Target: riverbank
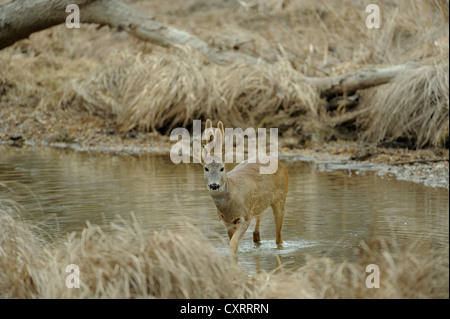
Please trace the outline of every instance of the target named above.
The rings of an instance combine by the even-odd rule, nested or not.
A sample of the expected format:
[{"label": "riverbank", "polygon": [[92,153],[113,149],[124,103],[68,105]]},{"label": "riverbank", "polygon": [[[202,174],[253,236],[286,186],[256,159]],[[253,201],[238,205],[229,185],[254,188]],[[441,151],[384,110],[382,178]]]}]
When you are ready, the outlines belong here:
[{"label": "riverbank", "polygon": [[[156,154],[169,154],[171,148],[174,144],[168,137],[157,133],[131,132],[121,133],[116,131],[113,121],[88,114],[84,112],[76,112],[69,110],[56,110],[52,113],[42,112],[19,108],[3,107],[0,111],[0,144],[16,147],[38,147],[45,146],[87,152],[99,152],[113,154],[128,154],[133,155]],[[331,142],[313,142],[303,143],[301,137],[291,137],[279,137],[279,155],[283,160],[294,161],[306,161],[317,165],[322,169],[340,169],[357,171],[364,170],[376,171],[381,177],[390,177],[422,184],[429,187],[441,187],[449,189],[449,149],[433,148],[414,150],[403,148],[386,148],[364,143],[340,140]]]}]

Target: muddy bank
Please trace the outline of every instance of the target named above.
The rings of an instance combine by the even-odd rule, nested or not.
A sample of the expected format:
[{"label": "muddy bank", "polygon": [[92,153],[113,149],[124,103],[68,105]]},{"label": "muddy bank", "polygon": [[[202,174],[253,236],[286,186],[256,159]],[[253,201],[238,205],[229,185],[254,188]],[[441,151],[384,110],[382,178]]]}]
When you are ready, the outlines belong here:
[{"label": "muddy bank", "polygon": [[[79,113],[67,111],[59,111],[49,114],[5,107],[0,112],[0,144],[15,147],[39,147],[43,146],[74,150],[84,152],[101,152],[105,153],[138,155],[149,154],[168,154],[174,143],[170,141],[169,137],[155,133],[132,132],[120,133],[116,131],[112,122],[84,113]],[[357,174],[362,170],[376,171],[380,176],[419,183],[429,187],[438,187],[449,188],[449,149],[432,148],[419,150],[412,150],[404,148],[384,148],[365,143],[345,141],[336,141],[327,143],[315,142],[303,143],[301,137],[279,137],[279,153],[282,159],[288,161],[305,161],[313,163],[321,169],[328,170],[347,170],[351,173]]]},{"label": "muddy bank", "polygon": [[337,162],[324,163],[322,162],[317,164],[322,170],[347,170],[351,174],[355,174],[359,175],[361,171],[375,171],[381,178],[394,178],[400,180],[423,184],[428,187],[440,187],[448,189],[449,187],[449,168],[448,161],[444,161],[425,163],[419,163],[412,161],[403,165],[401,162],[389,164],[377,163],[366,161],[361,162],[355,161],[344,161],[341,163]]}]

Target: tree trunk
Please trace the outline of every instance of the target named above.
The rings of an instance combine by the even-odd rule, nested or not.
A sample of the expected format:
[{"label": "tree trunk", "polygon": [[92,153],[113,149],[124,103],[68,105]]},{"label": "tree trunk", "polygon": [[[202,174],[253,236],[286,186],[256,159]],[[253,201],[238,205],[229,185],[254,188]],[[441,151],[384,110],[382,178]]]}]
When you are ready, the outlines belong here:
[{"label": "tree trunk", "polygon": [[67,5],[74,3],[80,7],[80,10],[94,1],[88,0],[76,0],[78,1],[62,0],[51,1],[45,0],[26,0],[22,1],[11,1],[0,5],[0,49],[7,47],[22,39],[26,38],[33,33],[65,22],[67,14],[65,10]]},{"label": "tree trunk", "polygon": [[238,59],[242,59],[254,64],[259,59],[238,52],[222,50],[212,47],[202,40],[184,31],[154,21],[152,17],[139,12],[119,0],[24,0],[8,2],[0,6],[0,50],[20,40],[26,38],[33,33],[65,22],[68,15],[65,10],[67,5],[72,4],[78,5],[80,9],[80,21],[84,23],[91,23],[109,26],[116,29],[125,31],[143,40],[152,42],[162,46],[188,45],[198,50],[208,57],[213,63],[226,63]]}]

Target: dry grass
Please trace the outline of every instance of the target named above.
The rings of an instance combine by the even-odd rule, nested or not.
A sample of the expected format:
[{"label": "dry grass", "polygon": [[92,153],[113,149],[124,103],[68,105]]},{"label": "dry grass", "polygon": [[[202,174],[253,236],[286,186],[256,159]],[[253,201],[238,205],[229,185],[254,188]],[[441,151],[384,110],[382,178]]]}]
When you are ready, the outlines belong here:
[{"label": "dry grass", "polygon": [[449,65],[448,60],[437,65],[430,66],[419,71],[412,71],[401,74],[388,84],[372,90],[371,94],[365,97],[365,101],[361,105],[362,109],[367,107],[368,111],[360,120],[364,130],[363,138],[368,141],[377,143],[381,142],[389,144],[398,140],[407,140],[408,144],[423,147],[427,145],[439,146],[444,144],[449,132]]},{"label": "dry grass", "polygon": [[121,55],[113,58],[113,66],[94,74],[87,79],[71,83],[69,87],[63,89],[63,97],[59,101],[59,106],[76,105],[94,114],[114,117],[121,131],[127,131],[135,129],[142,131],[158,131],[169,132],[174,127],[191,125],[193,119],[204,118],[226,118],[228,125],[239,127],[243,125],[258,126],[289,126],[296,122],[289,117],[301,114],[310,119],[316,119],[322,104],[318,92],[306,84],[294,82],[295,72],[287,63],[277,63],[277,69],[263,65],[253,66],[238,64],[228,66],[206,65],[206,61],[197,53],[187,48],[181,48],[171,54],[150,56]]},{"label": "dry grass", "polygon": [[[442,137],[448,135],[448,124],[443,123],[448,112],[448,79],[442,73],[448,69],[448,42],[449,5],[447,0],[424,1],[420,0],[380,1],[382,28],[366,29],[365,1],[246,0],[242,1],[169,0],[163,1],[126,1],[141,11],[156,15],[158,20],[194,34],[217,47],[240,51],[267,60],[271,66],[237,64],[226,66],[211,65],[195,51],[183,47],[167,49],[139,41],[124,33],[84,25],[80,30],[70,30],[60,26],[40,32],[0,52],[0,92],[0,105],[14,108],[21,106],[37,109],[36,113],[61,109],[84,110],[115,124],[120,131],[156,131],[166,134],[175,126],[189,127],[193,119],[218,118],[228,126],[253,126],[278,127],[280,131],[314,140],[314,135],[322,134],[318,140],[330,140],[334,135],[327,127],[328,120],[338,112],[326,112],[327,103],[314,89],[299,81],[295,74],[319,77],[345,73],[365,67],[392,65],[414,60],[431,68],[427,74],[402,74],[396,80],[379,89],[370,90],[361,107],[370,106],[372,111],[357,118],[362,125],[354,128],[368,141],[390,143],[397,140],[409,140],[415,146],[441,145]],[[340,113],[350,110],[343,107]],[[385,119],[395,113],[393,119]]]},{"label": "dry grass", "polygon": [[[449,298],[448,274],[449,263],[448,248],[422,253],[415,245],[403,250],[392,244],[388,245],[381,239],[372,240],[368,245],[362,243],[360,263],[342,262],[337,264],[328,258],[312,259],[296,271],[278,270],[270,273],[262,272],[250,276],[233,262],[220,256],[197,229],[186,224],[183,231],[169,230],[145,234],[136,222],[125,222],[120,225],[113,225],[114,231],[106,233],[99,227],[88,224],[80,234],[72,233],[62,240],[50,243],[40,239],[39,230],[17,219],[17,211],[12,204],[4,201],[0,209],[0,298]],[[365,285],[365,264],[378,263],[381,272],[379,289],[368,289]],[[65,284],[68,275],[65,271],[68,264],[77,264],[80,268],[80,289],[68,289]]]},{"label": "dry grass", "polygon": [[[374,238],[367,243],[362,241],[359,250],[360,259],[358,263],[344,261],[336,264],[331,258],[320,258],[308,260],[306,264],[297,270],[280,272],[269,277],[265,288],[260,291],[262,298],[323,298],[328,299],[347,298],[365,299],[386,298],[393,299],[448,298],[449,294],[448,275],[449,263],[448,248],[428,252],[424,255],[419,248],[419,242],[405,248],[397,248],[395,240],[386,241],[382,238]],[[380,288],[367,289],[366,284],[366,279],[370,272],[366,273],[366,267],[369,263],[379,265],[380,273]]]},{"label": "dry grass", "polygon": [[[211,245],[209,245],[198,231],[187,225],[185,230],[156,232],[145,235],[136,223],[125,223],[121,225],[114,225],[115,233],[104,233],[100,227],[89,225],[79,234],[72,233],[63,241],[50,244],[43,242],[25,223],[16,221],[11,215],[1,211],[0,219],[0,298],[243,298],[247,295],[246,275],[233,264],[224,262]],[[80,268],[80,289],[70,289],[66,288],[66,267],[70,264],[77,264]],[[244,285],[236,285],[240,281]]]}]

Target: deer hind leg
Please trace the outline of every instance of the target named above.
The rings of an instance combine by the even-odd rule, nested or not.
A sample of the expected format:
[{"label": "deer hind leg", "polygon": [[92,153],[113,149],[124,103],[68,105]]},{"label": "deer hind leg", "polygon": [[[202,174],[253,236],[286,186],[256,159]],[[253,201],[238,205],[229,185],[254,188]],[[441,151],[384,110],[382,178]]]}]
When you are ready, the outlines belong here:
[{"label": "deer hind leg", "polygon": [[282,229],[284,218],[284,211],[283,206],[284,206],[282,202],[276,202],[271,205],[273,212],[275,221],[276,231],[276,244],[280,245],[281,244],[283,243],[282,236]]},{"label": "deer hind leg", "polygon": [[253,234],[253,242],[257,243],[260,242],[260,236],[259,227],[261,219],[261,216],[257,216],[256,218],[255,216],[255,228]]}]

